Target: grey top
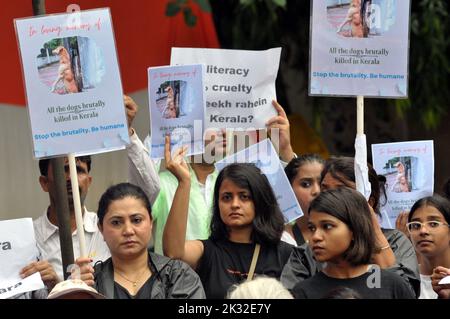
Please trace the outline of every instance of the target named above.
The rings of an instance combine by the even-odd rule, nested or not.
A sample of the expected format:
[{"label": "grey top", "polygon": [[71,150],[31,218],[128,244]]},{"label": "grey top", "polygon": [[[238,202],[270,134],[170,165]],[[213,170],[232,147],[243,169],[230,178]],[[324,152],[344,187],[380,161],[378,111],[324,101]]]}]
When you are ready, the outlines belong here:
[{"label": "grey top", "polygon": [[[152,274],[155,278],[151,287],[150,299],[205,299],[205,293],[199,277],[195,271],[187,264],[179,260],[175,260],[156,254],[149,252],[149,263],[151,263],[151,269],[156,269]],[[100,293],[104,295],[109,299],[114,299],[114,271],[112,259],[110,258],[104,262],[98,262],[94,268],[95,284],[94,288]]]},{"label": "grey top", "polygon": [[[406,236],[401,232],[395,229],[382,229],[383,233],[388,241],[393,251],[396,258],[396,262],[392,267],[385,269],[399,275],[408,282],[418,298],[420,294],[420,274],[416,255],[412,244]],[[293,287],[299,282],[311,277],[324,268],[324,264],[314,260],[312,251],[307,243],[298,247],[294,247],[291,255],[287,263],[283,269],[280,280],[286,288],[292,291]]]}]

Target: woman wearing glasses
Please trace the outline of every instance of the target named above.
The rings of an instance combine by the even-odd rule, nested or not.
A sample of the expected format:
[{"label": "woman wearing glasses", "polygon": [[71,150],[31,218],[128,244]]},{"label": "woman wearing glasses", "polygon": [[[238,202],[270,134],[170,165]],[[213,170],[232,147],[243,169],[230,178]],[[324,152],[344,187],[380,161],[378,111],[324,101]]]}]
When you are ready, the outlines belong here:
[{"label": "woman wearing glasses", "polygon": [[411,209],[408,219],[407,228],[416,251],[420,258],[420,274],[421,280],[420,299],[435,299],[439,296],[433,291],[431,283],[431,276],[435,268],[439,266],[443,267],[450,268],[450,202],[446,199],[438,195],[422,198],[415,203]]}]

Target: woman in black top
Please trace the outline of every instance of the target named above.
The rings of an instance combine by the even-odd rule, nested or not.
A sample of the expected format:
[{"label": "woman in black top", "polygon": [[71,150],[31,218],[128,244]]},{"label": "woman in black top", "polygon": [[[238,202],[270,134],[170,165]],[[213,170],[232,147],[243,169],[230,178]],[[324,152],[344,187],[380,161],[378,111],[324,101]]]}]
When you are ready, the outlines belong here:
[{"label": "woman in black top", "polygon": [[328,295],[332,291],[339,288],[350,288],[357,292],[362,298],[371,299],[415,299],[414,293],[411,288],[400,276],[382,269],[378,266],[370,267],[372,257],[376,247],[376,242],[373,232],[372,217],[367,202],[363,196],[356,191],[346,188],[337,189],[323,192],[311,203],[308,227],[311,233],[311,239],[309,244],[316,260],[326,264],[322,271],[310,278],[300,282],[293,289],[294,294],[297,298],[318,299]]},{"label": "woman in black top", "polygon": [[203,284],[207,298],[225,298],[230,287],[247,279],[253,255],[258,243],[260,247],[260,252],[256,262],[255,275],[265,275],[271,277],[279,278],[283,267],[290,255],[292,246],[280,241],[284,226],[284,220],[275,196],[267,179],[256,166],[249,164],[232,164],[224,168],[218,175],[214,189],[213,214],[211,222],[211,233],[208,240],[185,240],[190,188],[190,175],[189,170],[183,158],[186,149],[176,150],[172,158],[169,150],[170,139],[166,137],[166,166],[177,178],[179,183],[165,227],[163,238],[163,247],[165,255],[185,261],[198,272]]},{"label": "woman in black top", "polygon": [[[398,230],[381,228],[378,220],[379,213],[380,188],[377,174],[369,163],[369,180],[371,184],[371,193],[368,201],[372,214],[372,223],[376,241],[376,249],[372,257],[372,262],[384,269],[388,270],[397,274],[404,278],[412,287],[418,297],[420,293],[420,278],[417,258],[412,244],[406,236]],[[323,268],[323,264],[314,260],[311,249],[306,244],[299,247],[295,248],[288,262],[283,270],[281,281],[288,289],[292,289],[295,283],[310,277]],[[349,157],[336,157],[328,160],[322,173],[321,182],[321,191],[345,187],[356,189],[354,163],[354,159]]]},{"label": "woman in black top", "polygon": [[81,268],[81,278],[88,284],[95,287],[98,292],[110,299],[176,299],[205,298],[205,294],[199,277],[186,263],[149,252],[147,248],[151,238],[152,223],[150,202],[142,189],[137,186],[127,183],[122,183],[110,187],[101,197],[97,214],[99,219],[98,226],[111,253],[111,257],[104,262],[97,262],[93,270],[88,264],[90,260],[86,258],[78,258],[77,263]]},{"label": "woman in black top", "polygon": [[309,240],[309,232],[307,227],[309,206],[312,200],[319,195],[320,191],[321,172],[323,171],[325,161],[318,154],[305,154],[292,159],[284,170],[303,212],[303,216],[297,219],[293,225],[286,225],[285,230],[295,241],[298,247]]}]

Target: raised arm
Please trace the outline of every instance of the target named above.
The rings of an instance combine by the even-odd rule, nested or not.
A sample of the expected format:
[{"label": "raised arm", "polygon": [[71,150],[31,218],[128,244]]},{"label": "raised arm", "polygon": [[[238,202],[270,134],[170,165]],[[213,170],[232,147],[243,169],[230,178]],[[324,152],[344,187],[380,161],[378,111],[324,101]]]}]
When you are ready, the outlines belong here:
[{"label": "raised arm", "polygon": [[129,182],[142,188],[148,197],[152,206],[158,195],[160,190],[160,182],[158,174],[158,170],[155,164],[151,159],[148,151],[143,144],[132,127],[132,124],[138,110],[138,105],[129,96],[124,96],[124,102],[126,110],[128,127],[129,129],[130,143],[127,147],[128,169]]},{"label": "raised arm", "polygon": [[[292,149],[290,138],[290,126],[289,121],[286,114],[284,110],[278,102],[274,100],[272,103],[278,114],[277,116],[271,118],[267,123],[267,127],[270,135],[272,129],[277,129],[279,130],[279,155],[282,160],[288,163],[295,157],[294,153]],[[272,140],[274,138],[271,136]],[[274,130],[274,134],[276,131]]]},{"label": "raised arm", "polygon": [[165,144],[165,154],[166,168],[178,179],[178,184],[164,230],[163,235],[163,250],[165,255],[171,258],[183,260],[195,269],[203,254],[203,243],[197,240],[189,241],[185,241],[189,206],[189,201],[191,182],[189,169],[184,159],[187,149],[186,147],[178,148],[172,156],[170,149],[170,138],[166,135]]}]

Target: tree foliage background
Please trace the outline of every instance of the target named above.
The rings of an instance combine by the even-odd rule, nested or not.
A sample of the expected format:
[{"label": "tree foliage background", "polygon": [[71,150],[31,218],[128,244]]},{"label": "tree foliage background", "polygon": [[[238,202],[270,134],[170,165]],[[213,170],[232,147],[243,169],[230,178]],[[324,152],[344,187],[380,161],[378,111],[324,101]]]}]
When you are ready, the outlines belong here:
[{"label": "tree foliage background", "polygon": [[[299,72],[303,78],[303,94],[307,95],[309,53],[310,11],[310,0],[171,0],[167,8],[167,15],[173,15],[182,12],[188,25],[195,25],[195,19],[189,7],[196,2],[204,11],[212,11],[220,43],[223,48],[248,49],[265,49],[277,46],[283,46],[282,64]],[[449,110],[450,97],[449,88],[449,40],[450,28],[448,16],[448,0],[411,0],[411,15],[409,81],[409,100],[385,100],[379,103],[394,104],[400,118],[409,113],[428,129],[435,129]],[[286,80],[281,71],[277,81],[278,98],[288,111],[293,108],[293,102],[286,98]],[[314,126],[320,130],[321,106],[324,102],[310,97],[305,97],[307,103],[314,105]]]}]

